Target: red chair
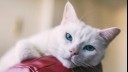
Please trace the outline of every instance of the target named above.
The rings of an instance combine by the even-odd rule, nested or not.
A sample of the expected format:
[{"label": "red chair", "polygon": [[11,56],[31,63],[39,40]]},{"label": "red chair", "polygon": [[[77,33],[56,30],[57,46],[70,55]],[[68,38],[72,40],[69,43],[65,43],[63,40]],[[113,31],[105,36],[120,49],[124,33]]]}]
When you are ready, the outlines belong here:
[{"label": "red chair", "polygon": [[23,62],[20,64],[14,66],[7,70],[6,72],[102,72],[102,68],[101,64],[97,65],[97,66],[92,68],[90,67],[87,68],[79,67],[72,69],[68,69],[63,66],[57,59],[51,56],[47,56],[37,59],[32,60],[24,62]]}]

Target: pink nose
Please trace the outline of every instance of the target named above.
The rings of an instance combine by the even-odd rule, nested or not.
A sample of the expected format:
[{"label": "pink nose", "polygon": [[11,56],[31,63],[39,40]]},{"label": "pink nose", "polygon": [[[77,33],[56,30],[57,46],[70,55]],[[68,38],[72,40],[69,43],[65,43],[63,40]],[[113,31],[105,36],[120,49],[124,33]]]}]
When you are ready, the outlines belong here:
[{"label": "pink nose", "polygon": [[69,50],[71,54],[71,56],[78,55],[78,51],[74,48],[70,49],[72,50]]}]

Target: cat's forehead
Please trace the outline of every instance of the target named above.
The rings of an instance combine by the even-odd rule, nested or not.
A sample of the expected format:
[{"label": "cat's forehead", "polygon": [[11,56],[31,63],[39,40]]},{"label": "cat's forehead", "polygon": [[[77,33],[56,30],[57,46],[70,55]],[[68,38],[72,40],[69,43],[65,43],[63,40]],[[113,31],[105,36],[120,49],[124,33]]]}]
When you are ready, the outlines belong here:
[{"label": "cat's forehead", "polygon": [[69,22],[65,22],[64,28],[66,29],[64,30],[75,32],[81,30],[86,27],[86,24],[84,22],[78,21],[67,21]]},{"label": "cat's forehead", "polygon": [[98,35],[98,30],[89,26],[86,26],[82,28],[81,29],[76,31],[74,35],[76,38],[79,38],[83,40],[91,38],[96,38],[94,37]]},{"label": "cat's forehead", "polygon": [[95,33],[96,29],[97,28],[94,28],[88,25],[81,21],[77,21],[73,22],[66,22],[64,29],[65,27],[65,31],[69,31],[68,32],[80,35],[84,35],[85,33],[85,35],[89,33]]},{"label": "cat's forehead", "polygon": [[96,28],[94,28],[89,25],[88,25],[85,23],[81,21],[66,21],[65,23],[64,21],[63,30],[64,32],[69,33],[75,38],[73,39],[80,39],[78,40],[82,41],[86,39],[89,39],[92,38],[90,39],[95,38],[96,35],[97,37],[98,32]]}]

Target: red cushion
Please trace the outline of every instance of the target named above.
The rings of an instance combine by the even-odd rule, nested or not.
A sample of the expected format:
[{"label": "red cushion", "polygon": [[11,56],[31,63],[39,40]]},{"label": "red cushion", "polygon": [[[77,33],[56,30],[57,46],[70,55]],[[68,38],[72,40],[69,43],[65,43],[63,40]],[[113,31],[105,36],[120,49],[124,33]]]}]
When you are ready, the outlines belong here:
[{"label": "red cushion", "polygon": [[101,64],[94,68],[84,68],[80,67],[72,69],[68,69],[63,66],[57,59],[51,56],[47,56],[37,59],[35,59],[30,61],[22,62],[22,63],[12,67],[8,70],[6,71],[9,72],[74,72],[72,71],[77,72],[102,72],[102,69]]}]

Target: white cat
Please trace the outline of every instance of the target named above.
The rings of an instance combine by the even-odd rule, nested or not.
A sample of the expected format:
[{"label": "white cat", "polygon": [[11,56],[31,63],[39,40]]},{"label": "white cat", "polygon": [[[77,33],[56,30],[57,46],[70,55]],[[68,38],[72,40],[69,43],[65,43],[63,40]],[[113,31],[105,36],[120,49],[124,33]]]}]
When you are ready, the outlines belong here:
[{"label": "white cat", "polygon": [[106,47],[107,47],[110,42],[120,33],[120,29],[115,27],[111,28],[103,29],[97,29],[87,25],[83,22],[78,19],[74,9],[70,2],[67,2],[66,6],[64,11],[63,18],[60,25],[50,30],[43,32],[31,37],[21,40],[8,52],[1,58],[0,63],[0,72],[2,72],[12,66],[25,60],[34,58],[38,58],[45,55],[52,55],[58,59],[64,66],[68,68],[72,68],[78,66],[85,66],[83,67],[91,66],[95,66],[100,63],[104,56]]}]

